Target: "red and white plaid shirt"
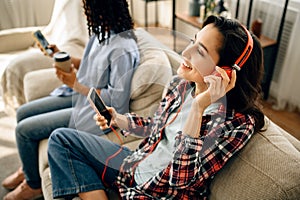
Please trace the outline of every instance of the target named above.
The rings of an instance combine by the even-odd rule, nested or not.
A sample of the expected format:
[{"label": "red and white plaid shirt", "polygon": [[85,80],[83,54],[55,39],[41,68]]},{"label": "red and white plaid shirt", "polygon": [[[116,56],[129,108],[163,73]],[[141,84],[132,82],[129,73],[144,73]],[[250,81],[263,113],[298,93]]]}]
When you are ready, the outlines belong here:
[{"label": "red and white plaid shirt", "polygon": [[201,129],[199,138],[193,138],[186,135],[180,130],[176,133],[175,149],[172,160],[166,168],[158,173],[146,182],[138,185],[134,184],[134,175],[136,166],[149,154],[153,151],[156,146],[160,141],[164,133],[164,126],[170,114],[178,109],[182,103],[182,98],[187,90],[192,86],[185,81],[175,78],[171,84],[167,94],[160,104],[158,110],[153,118],[143,118],[133,114],[126,114],[129,121],[129,131],[121,131],[125,136],[131,134],[142,136],[146,137],[133,154],[127,157],[124,161],[121,167],[117,182],[120,194],[123,199],[187,199],[207,199],[209,192],[209,184],[215,175],[235,153],[239,151],[249,140],[254,131],[254,120],[251,116],[233,112],[226,111],[225,107],[222,103],[212,114],[203,116]]}]

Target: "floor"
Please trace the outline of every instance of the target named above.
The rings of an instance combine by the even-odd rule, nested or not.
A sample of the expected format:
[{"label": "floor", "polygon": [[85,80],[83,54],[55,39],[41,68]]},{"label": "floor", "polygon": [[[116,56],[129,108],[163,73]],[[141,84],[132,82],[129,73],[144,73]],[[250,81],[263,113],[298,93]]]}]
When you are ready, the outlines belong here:
[{"label": "floor", "polygon": [[[14,130],[15,124],[16,126],[15,118],[8,116],[4,113],[4,107],[1,95],[0,96],[0,183],[7,176],[15,171],[20,165],[20,161],[18,156],[18,152],[16,147]],[[4,195],[9,192],[9,191],[0,186],[0,199],[3,199]]]},{"label": "floor", "polygon": [[263,108],[263,110],[266,116],[268,117],[274,122],[282,128],[288,132],[299,140],[300,140],[300,113],[298,112],[293,112],[282,110],[276,110],[272,108],[273,104],[269,101],[263,101],[264,110]]}]

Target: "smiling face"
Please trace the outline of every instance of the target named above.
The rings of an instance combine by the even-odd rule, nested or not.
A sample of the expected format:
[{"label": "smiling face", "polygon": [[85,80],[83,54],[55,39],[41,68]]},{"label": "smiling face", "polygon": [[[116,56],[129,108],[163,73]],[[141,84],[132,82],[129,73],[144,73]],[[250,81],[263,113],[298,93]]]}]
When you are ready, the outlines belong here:
[{"label": "smiling face", "polygon": [[213,73],[215,69],[216,63],[218,63],[219,59],[218,49],[221,47],[222,36],[218,29],[211,24],[209,24],[199,31],[195,37],[195,41],[184,50],[182,54],[184,61],[177,70],[177,74],[181,77],[187,80],[197,83],[203,83],[203,77],[209,75]]}]

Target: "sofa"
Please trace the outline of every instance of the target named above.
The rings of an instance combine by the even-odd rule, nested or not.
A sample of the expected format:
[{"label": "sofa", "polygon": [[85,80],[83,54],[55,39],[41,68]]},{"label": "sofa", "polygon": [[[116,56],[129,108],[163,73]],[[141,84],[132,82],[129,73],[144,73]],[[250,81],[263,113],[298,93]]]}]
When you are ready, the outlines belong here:
[{"label": "sofa", "polygon": [[12,1],[4,0],[0,2],[1,6],[0,10],[8,12],[0,21],[0,27],[3,28],[0,32],[0,68],[1,84],[0,93],[5,104],[5,112],[13,115],[16,108],[27,101],[23,91],[25,74],[36,70],[53,68],[53,59],[43,55],[37,46],[32,36],[33,31],[38,30],[42,31],[49,43],[56,44],[61,50],[69,52],[72,56],[81,57],[85,46],[88,40],[87,23],[82,9],[81,0],[50,0],[43,2],[36,0],[22,0]]},{"label": "sofa", "polygon": [[[228,199],[232,200],[249,199],[262,199],[266,200],[281,199],[300,199],[300,141],[265,117],[266,124],[264,132],[255,134],[248,144],[226,164],[224,168],[216,175],[211,183],[209,200],[219,200]],[[176,74],[176,70],[182,58],[176,53],[161,43],[145,30],[137,27],[136,32],[138,39],[138,44],[141,51],[141,62],[133,77],[132,84],[130,110],[142,115],[151,115],[157,106],[163,94],[164,89],[164,85],[172,76]],[[55,81],[55,74],[50,75],[48,70],[40,70],[26,74],[24,82],[25,86],[25,93],[28,97],[28,101],[33,99],[38,91],[40,97],[44,87],[39,84],[38,80],[48,78],[44,82]],[[51,183],[51,177],[47,157],[47,139],[40,142],[39,149],[39,169],[42,180],[42,186],[45,200],[52,200]],[[123,139],[123,144],[132,149],[136,148],[141,139],[133,137],[123,137],[119,135]],[[121,142],[113,132],[101,137],[104,137],[117,143]],[[110,199],[118,199],[115,193],[109,193]],[[157,64],[158,68],[153,68]]]}]

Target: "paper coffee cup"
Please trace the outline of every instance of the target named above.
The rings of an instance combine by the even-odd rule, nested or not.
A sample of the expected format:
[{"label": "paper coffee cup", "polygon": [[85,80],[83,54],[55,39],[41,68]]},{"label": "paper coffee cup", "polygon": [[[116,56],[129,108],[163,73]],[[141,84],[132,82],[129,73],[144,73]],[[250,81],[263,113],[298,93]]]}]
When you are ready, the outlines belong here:
[{"label": "paper coffee cup", "polygon": [[55,65],[61,69],[66,72],[70,72],[71,66],[71,60],[69,54],[65,52],[58,52],[53,55],[53,56],[55,63]]}]

